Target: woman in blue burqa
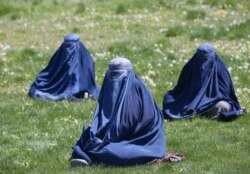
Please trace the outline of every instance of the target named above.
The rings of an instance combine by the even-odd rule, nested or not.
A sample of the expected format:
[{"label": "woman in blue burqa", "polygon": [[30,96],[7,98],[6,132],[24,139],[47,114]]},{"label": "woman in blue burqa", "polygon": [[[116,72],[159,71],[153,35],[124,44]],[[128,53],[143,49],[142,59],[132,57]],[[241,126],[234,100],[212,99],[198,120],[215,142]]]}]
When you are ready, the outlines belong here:
[{"label": "woman in blue burqa", "polygon": [[166,150],[165,142],[166,142],[163,125],[163,116],[161,112],[146,86],[133,72],[131,62],[125,58],[116,58],[109,62],[109,69],[106,73],[103,83],[91,126],[85,126],[79,139],[73,148],[71,160],[71,166],[87,165],[92,164],[102,164],[118,166],[127,166],[131,165],[144,164],[156,159],[164,158]]},{"label": "woman in blue burqa", "polygon": [[230,75],[225,65],[216,53],[212,45],[208,44],[203,44],[198,47],[196,52],[194,56],[189,60],[183,68],[180,75],[178,82],[174,89],[170,90],[164,97],[163,102],[163,113],[165,118],[172,120],[188,118],[198,115],[205,115],[211,117],[215,117],[220,116],[218,118],[226,121],[234,119],[241,115],[243,111],[241,108],[237,98],[235,94],[234,88],[231,80]]},{"label": "woman in blue burqa", "polygon": [[95,69],[93,60],[88,51],[81,42],[78,35],[73,34],[69,34],[64,37],[64,41],[56,52],[52,57],[49,63],[46,68],[41,71],[38,75],[36,79],[31,86],[28,94],[33,98],[49,99],[55,101],[65,99],[73,100],[73,101],[81,99],[85,96],[96,98],[99,94],[99,89],[96,84],[95,79]]}]

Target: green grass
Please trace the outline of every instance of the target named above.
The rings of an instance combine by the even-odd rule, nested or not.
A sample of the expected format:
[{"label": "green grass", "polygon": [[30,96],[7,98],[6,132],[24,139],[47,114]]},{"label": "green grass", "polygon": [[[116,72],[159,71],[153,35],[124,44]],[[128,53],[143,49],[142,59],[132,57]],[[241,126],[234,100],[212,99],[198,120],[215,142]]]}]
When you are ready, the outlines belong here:
[{"label": "green grass", "polygon": [[95,166],[73,169],[69,165],[70,152],[72,147],[80,135],[83,125],[90,125],[97,100],[88,100],[76,103],[67,101],[54,102],[31,99],[27,96],[27,92],[37,73],[47,65],[49,60],[61,43],[64,36],[70,32],[77,33],[95,60],[97,81],[100,87],[109,61],[118,56],[124,56],[132,60],[134,72],[144,80],[161,108],[163,95],[175,85],[182,67],[188,59],[192,57],[198,45],[205,42],[209,42],[214,45],[218,53],[229,68],[237,94],[241,105],[250,108],[250,46],[250,27],[250,1],[225,0],[221,1],[195,0],[174,1],[166,0],[130,0],[126,1],[118,0],[87,0],[83,2],[79,0],[68,1],[64,0],[29,0],[19,0],[5,0],[0,2],[0,124],[1,140],[0,149],[0,173],[134,173],[231,173],[248,174],[250,169],[249,126],[250,122],[249,113],[242,117],[232,122],[225,123],[203,118],[196,118],[187,121],[165,122],[165,127],[167,139],[167,147],[169,152],[180,152],[186,156],[186,160],[179,164],[146,165],[124,168],[115,167]]}]

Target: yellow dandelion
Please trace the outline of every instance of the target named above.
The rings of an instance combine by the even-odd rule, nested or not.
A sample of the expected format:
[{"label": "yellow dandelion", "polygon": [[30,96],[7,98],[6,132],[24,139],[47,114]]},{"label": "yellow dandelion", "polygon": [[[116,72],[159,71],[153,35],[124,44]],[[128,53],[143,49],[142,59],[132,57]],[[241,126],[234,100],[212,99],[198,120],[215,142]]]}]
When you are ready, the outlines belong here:
[{"label": "yellow dandelion", "polygon": [[223,15],[227,14],[227,11],[224,9],[219,9],[215,12],[219,15]]},{"label": "yellow dandelion", "polygon": [[153,15],[149,15],[148,17],[150,21],[152,21],[159,22],[159,18],[158,17]]},{"label": "yellow dandelion", "polygon": [[128,25],[128,23],[127,22],[123,22],[120,24],[124,27],[127,27]]}]

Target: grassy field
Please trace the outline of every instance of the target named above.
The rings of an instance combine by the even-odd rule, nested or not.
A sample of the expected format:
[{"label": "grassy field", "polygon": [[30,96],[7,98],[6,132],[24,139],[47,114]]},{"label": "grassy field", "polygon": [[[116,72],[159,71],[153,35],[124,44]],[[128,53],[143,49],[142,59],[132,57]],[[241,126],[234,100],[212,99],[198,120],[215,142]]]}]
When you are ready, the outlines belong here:
[{"label": "grassy field", "polygon": [[69,164],[69,159],[72,147],[80,135],[83,126],[91,123],[96,100],[87,100],[76,103],[67,101],[57,102],[34,100],[27,96],[27,92],[39,71],[45,67],[53,54],[62,42],[65,35],[71,32],[78,34],[96,62],[97,84],[101,86],[104,74],[107,69],[107,63],[113,58],[120,56],[128,57],[132,62],[134,70],[145,82],[151,91],[159,106],[162,107],[162,99],[164,94],[175,86],[181,69],[185,63],[192,57],[198,45],[207,42],[213,44],[222,60],[227,64],[241,105],[250,108],[250,0],[185,0],[181,1],[165,0],[71,0],[0,0],[0,128],[0,173],[107,173],[111,174],[128,173],[160,173],[239,174],[250,173],[250,113],[232,122],[225,123],[203,118],[196,118],[186,121],[166,122],[165,127],[167,139],[167,147],[169,152],[180,152],[186,156],[186,160],[177,165],[169,164],[136,166],[127,168],[96,166],[72,169]]}]

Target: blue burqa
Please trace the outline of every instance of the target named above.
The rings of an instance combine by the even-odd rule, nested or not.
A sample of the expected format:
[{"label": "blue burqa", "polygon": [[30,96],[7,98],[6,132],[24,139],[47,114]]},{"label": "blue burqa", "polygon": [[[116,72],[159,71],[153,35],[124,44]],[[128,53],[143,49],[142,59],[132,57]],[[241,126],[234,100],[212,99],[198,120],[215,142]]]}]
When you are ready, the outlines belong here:
[{"label": "blue burqa", "polygon": [[212,46],[208,44],[202,44],[197,50],[195,54],[186,64],[183,68],[180,75],[178,82],[174,89],[170,90],[164,97],[163,102],[163,111],[164,117],[171,120],[189,118],[193,116],[201,114],[205,112],[215,105],[218,102],[223,100],[229,103],[232,109],[228,112],[221,112],[219,117],[223,120],[230,120],[238,117],[241,113],[241,108],[235,94],[234,88],[231,80],[230,75],[225,65],[218,56]]},{"label": "blue burqa", "polygon": [[101,163],[109,165],[124,166],[142,164],[149,162],[155,159],[159,159],[164,158],[166,150],[165,142],[166,142],[163,125],[163,116],[161,111],[156,104],[149,91],[142,81],[136,76],[132,70],[129,69],[127,77],[122,77],[117,80],[112,79],[109,71],[106,73],[94,115],[93,121],[91,126],[85,126],[81,136],[73,148],[72,158],[78,158],[85,159],[88,163],[93,164]]},{"label": "blue burqa", "polygon": [[99,89],[95,82],[95,70],[94,63],[91,56],[87,50],[81,42],[78,36],[74,34],[69,34],[64,37],[64,41],[56,52],[51,59],[49,63],[46,68],[41,71],[38,75],[36,79],[31,86],[28,94],[33,98],[49,99],[55,101],[64,99],[75,100],[73,101],[83,98],[85,93],[88,93],[90,97],[97,97],[99,94]]}]

